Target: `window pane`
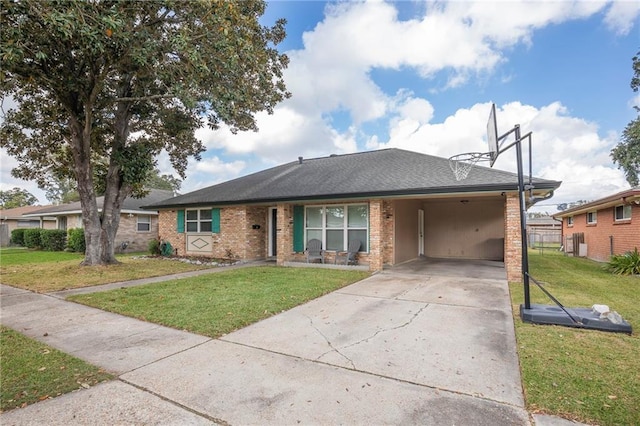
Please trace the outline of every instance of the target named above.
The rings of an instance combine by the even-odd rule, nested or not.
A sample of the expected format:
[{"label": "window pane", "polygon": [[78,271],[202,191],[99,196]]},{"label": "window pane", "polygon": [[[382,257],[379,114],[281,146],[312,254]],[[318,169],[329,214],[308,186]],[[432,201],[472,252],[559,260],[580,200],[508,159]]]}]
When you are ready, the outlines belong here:
[{"label": "window pane", "polygon": [[196,222],[187,222],[186,232],[198,232],[198,228],[197,227],[198,223]]},{"label": "window pane", "polygon": [[344,251],[344,240],[343,242],[344,230],[326,230],[327,238],[327,250],[335,250]]},{"label": "window pane", "polygon": [[150,225],[147,223],[138,223],[138,231],[141,232],[148,232],[150,229]]},{"label": "window pane", "polygon": [[368,206],[364,205],[359,205],[355,206],[348,206],[348,228],[357,227],[366,228],[368,224]]},{"label": "window pane", "polygon": [[322,226],[322,207],[306,207],[306,227],[321,228]]},{"label": "window pane", "polygon": [[364,252],[368,252],[367,241],[367,231],[365,230],[349,230],[348,233],[348,241],[350,242],[353,240],[359,240],[361,244],[360,245],[360,251]]},{"label": "window pane", "polygon": [[625,205],[623,210],[623,218],[628,219],[630,219],[632,216],[632,206],[630,205]]},{"label": "window pane", "polygon": [[328,228],[344,228],[344,207],[328,207],[326,210],[326,224]]},{"label": "window pane", "polygon": [[197,220],[198,218],[198,211],[196,210],[187,210],[186,213],[186,219],[189,220]]},{"label": "window pane", "polygon": [[200,220],[209,220],[209,222],[212,218],[212,211],[210,210],[200,210]]},{"label": "window pane", "polygon": [[[322,231],[320,230],[307,230],[307,243],[312,239],[317,239],[321,241],[322,241]],[[324,249],[324,244],[323,247]]]},{"label": "window pane", "polygon": [[212,230],[212,225],[211,221],[203,221],[205,222],[200,222],[200,232],[211,232]]}]

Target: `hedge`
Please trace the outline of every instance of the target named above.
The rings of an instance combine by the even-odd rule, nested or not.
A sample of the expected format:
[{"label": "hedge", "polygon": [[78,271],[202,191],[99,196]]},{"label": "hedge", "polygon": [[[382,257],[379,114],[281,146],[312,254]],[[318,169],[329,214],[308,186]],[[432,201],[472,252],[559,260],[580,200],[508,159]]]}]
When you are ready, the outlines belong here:
[{"label": "hedge", "polygon": [[85,253],[86,248],[85,241],[84,230],[81,228],[70,228],[67,233],[67,248],[74,252]]},{"label": "hedge", "polygon": [[10,240],[12,244],[21,245],[19,246],[24,246],[24,234],[25,228],[20,228],[12,230]]},{"label": "hedge", "polygon": [[63,251],[66,246],[66,241],[67,235],[66,231],[57,229],[45,230],[47,229],[41,229],[40,231],[41,249],[49,251]]},{"label": "hedge", "polygon": [[41,243],[40,234],[41,228],[33,228],[31,229],[25,229],[24,234],[24,246],[33,249],[41,247]]}]

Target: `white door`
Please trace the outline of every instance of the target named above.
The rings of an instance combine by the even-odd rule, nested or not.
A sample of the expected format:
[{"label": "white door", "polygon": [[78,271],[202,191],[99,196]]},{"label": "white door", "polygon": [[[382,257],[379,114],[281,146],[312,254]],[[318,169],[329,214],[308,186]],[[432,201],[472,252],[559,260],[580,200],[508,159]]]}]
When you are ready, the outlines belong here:
[{"label": "white door", "polygon": [[424,210],[420,209],[418,211],[418,256],[424,256],[424,227],[425,229],[424,222]]}]

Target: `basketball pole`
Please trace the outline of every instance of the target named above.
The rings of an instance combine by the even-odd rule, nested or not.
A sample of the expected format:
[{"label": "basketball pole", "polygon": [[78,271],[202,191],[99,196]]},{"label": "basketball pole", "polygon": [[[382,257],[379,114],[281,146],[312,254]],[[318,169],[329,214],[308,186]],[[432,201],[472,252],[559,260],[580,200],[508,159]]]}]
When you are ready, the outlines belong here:
[{"label": "basketball pole", "polygon": [[[516,150],[516,154],[520,211],[521,251],[522,249],[521,263],[524,292],[524,301],[525,309],[531,309],[530,296],[530,290],[529,267],[527,239],[526,224],[526,197],[525,193],[526,189],[524,179],[524,170],[522,150],[522,139],[529,139],[531,153],[531,132],[527,133],[523,138],[521,134],[520,125],[516,124],[514,128],[499,137],[497,141],[504,141],[513,132],[515,141],[505,147],[499,147],[497,154],[499,155],[503,152],[515,146]],[[531,154],[529,158],[531,169]],[[530,183],[529,189],[533,189]]]}]

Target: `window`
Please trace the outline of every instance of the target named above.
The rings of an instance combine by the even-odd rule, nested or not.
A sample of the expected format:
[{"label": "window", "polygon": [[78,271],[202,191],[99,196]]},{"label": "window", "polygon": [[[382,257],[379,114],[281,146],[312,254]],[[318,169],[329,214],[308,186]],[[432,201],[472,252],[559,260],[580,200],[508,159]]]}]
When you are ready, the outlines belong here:
[{"label": "window", "polygon": [[349,242],[358,239],[361,243],[361,251],[368,252],[368,205],[353,205],[310,206],[305,208],[305,242],[314,239],[318,239],[322,241],[322,246],[325,250],[338,251],[344,251],[348,246]]},{"label": "window", "polygon": [[588,212],[587,215],[587,224],[596,224],[597,222],[597,212]]},{"label": "window", "polygon": [[212,232],[212,212],[210,208],[205,210],[186,210],[186,220],[187,232]]},{"label": "window", "polygon": [[572,225],[573,227],[573,216],[569,216],[571,217],[567,217],[567,226],[571,227]]},{"label": "window", "polygon": [[140,232],[150,232],[151,228],[151,216],[149,215],[138,215],[137,218],[137,231]]},{"label": "window", "polygon": [[618,221],[626,220],[630,220],[632,215],[632,206],[630,205],[620,205],[615,207],[615,220]]}]

